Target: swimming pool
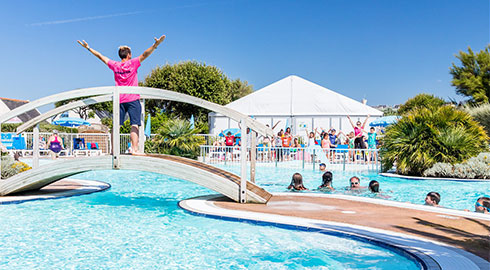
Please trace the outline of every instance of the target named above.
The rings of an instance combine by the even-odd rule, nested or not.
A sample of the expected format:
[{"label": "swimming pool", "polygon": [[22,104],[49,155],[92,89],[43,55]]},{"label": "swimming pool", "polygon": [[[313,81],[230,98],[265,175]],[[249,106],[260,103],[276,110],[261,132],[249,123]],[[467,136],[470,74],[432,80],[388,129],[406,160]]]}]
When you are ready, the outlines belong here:
[{"label": "swimming pool", "polygon": [[106,191],[77,197],[4,205],[0,206],[0,247],[0,269],[64,269],[68,268],[83,269],[153,269],[158,268],[181,269],[302,269],[307,268],[326,269],[419,269],[419,265],[410,259],[390,250],[365,242],[313,232],[293,231],[270,226],[259,226],[250,224],[212,219],[188,214],[177,205],[180,200],[195,196],[215,193],[195,184],[151,173],[131,171],[98,171],[76,175],[81,179],[102,180],[110,183],[113,187]]},{"label": "swimming pool", "polygon": [[[416,204],[424,204],[424,200],[427,193],[433,191],[440,193],[441,197],[440,205],[449,208],[462,210],[467,209],[474,210],[474,204],[479,197],[486,195],[490,195],[490,181],[472,182],[452,181],[430,180],[413,180],[382,176],[376,173],[364,172],[363,173],[342,171],[333,171],[333,187],[337,190],[332,193],[347,194],[357,196],[374,197],[403,202],[408,202]],[[256,183],[260,186],[270,192],[284,192],[289,184],[291,180],[292,175],[297,172],[302,173],[304,184],[310,191],[304,192],[323,192],[316,190],[321,183],[321,178],[322,174],[319,170],[314,171],[310,168],[306,169],[282,168],[269,167],[257,167],[256,172]],[[362,186],[367,186],[371,180],[377,180],[380,184],[381,195],[376,196],[365,190],[361,192],[353,192],[346,190],[349,185],[349,178],[355,175],[360,178]],[[236,166],[214,165],[221,168],[240,175],[240,167]]]}]

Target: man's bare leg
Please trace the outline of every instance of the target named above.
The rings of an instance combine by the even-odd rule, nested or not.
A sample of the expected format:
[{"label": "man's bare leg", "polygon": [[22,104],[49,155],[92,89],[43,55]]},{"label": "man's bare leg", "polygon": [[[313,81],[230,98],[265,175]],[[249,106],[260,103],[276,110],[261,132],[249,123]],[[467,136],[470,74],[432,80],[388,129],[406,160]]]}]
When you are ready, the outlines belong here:
[{"label": "man's bare leg", "polygon": [[139,138],[139,129],[138,125],[132,125],[131,128],[130,136],[131,144],[131,153],[134,154],[138,154],[139,152],[138,144]]}]

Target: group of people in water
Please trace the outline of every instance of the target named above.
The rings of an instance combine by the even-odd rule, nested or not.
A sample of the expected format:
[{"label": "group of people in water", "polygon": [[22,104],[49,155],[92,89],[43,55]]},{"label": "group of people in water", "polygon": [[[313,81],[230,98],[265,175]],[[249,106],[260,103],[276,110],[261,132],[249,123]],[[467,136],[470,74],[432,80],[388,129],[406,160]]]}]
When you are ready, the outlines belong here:
[{"label": "group of people in water", "polygon": [[[370,181],[369,185],[366,187],[361,185],[360,177],[354,176],[350,178],[350,185],[346,189],[353,191],[357,191],[366,190],[366,189],[373,193],[380,193],[379,182],[375,180]],[[323,172],[321,185],[318,188],[318,190],[325,191],[334,191],[335,189],[332,184],[333,180],[333,173],[329,171]],[[295,173],[292,177],[290,185],[287,188],[294,191],[308,190],[303,183],[303,176],[299,173]]]},{"label": "group of people in water", "polygon": [[[344,189],[355,192],[368,191],[377,196],[375,197],[387,198],[391,197],[381,193],[379,181],[371,180],[367,186],[361,186],[361,182],[360,178],[356,176],[352,176],[350,179],[350,185]],[[322,163],[320,166],[320,171],[324,172],[322,176],[322,181],[316,190],[323,191],[336,191],[332,184],[333,180],[333,173],[326,170],[326,166]],[[310,190],[304,186],[302,174],[298,173],[294,173],[290,183],[287,188],[288,190],[297,191]],[[475,212],[490,214],[490,198],[485,196],[478,198],[475,204]],[[437,192],[432,191],[427,194],[425,198],[425,205],[437,207],[440,207],[441,195]]]}]

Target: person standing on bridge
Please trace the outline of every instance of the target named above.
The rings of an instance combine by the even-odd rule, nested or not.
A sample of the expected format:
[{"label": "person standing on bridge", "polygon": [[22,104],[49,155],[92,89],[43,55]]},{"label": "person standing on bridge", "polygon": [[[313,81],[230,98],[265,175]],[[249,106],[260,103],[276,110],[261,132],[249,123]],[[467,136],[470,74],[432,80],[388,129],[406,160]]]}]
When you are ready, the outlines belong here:
[{"label": "person standing on bridge", "polygon": [[[137,70],[140,66],[142,61],[152,54],[155,49],[162,43],[166,36],[164,34],[159,38],[155,38],[154,44],[146,50],[137,58],[132,58],[131,49],[127,46],[120,46],[118,52],[121,62],[114,61],[103,55],[97,51],[89,47],[88,42],[78,40],[78,43],[107,65],[114,73],[114,75],[116,86],[138,86]],[[131,142],[131,154],[138,154],[139,127],[141,123],[141,113],[140,94],[120,94],[120,124],[123,125],[126,113],[128,113],[130,118],[131,132],[130,136]]]}]

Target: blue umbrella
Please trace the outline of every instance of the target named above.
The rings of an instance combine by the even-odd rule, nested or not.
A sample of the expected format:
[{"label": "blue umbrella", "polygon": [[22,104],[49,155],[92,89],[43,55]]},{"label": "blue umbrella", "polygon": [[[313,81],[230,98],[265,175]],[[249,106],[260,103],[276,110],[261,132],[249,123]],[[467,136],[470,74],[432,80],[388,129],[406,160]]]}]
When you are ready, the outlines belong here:
[{"label": "blue umbrella", "polygon": [[385,116],[377,119],[376,119],[369,124],[372,127],[377,126],[381,127],[385,127],[392,124],[396,123],[401,117],[399,116]]},{"label": "blue umbrella", "polygon": [[146,121],[145,129],[144,133],[146,137],[151,137],[151,115],[149,114],[147,118],[147,123]]},{"label": "blue umbrella", "polygon": [[194,117],[192,114],[190,119],[191,129],[194,129],[195,128]]},{"label": "blue umbrella", "polygon": [[77,127],[83,125],[90,126],[91,124],[87,121],[81,118],[67,117],[62,117],[55,121],[53,121],[53,124],[56,125],[68,127]]},{"label": "blue umbrella", "polygon": [[229,132],[236,137],[240,137],[241,135],[240,129],[236,128],[229,128],[231,129],[227,129],[223,131],[223,132],[218,135],[221,137],[225,137],[228,132]]}]

